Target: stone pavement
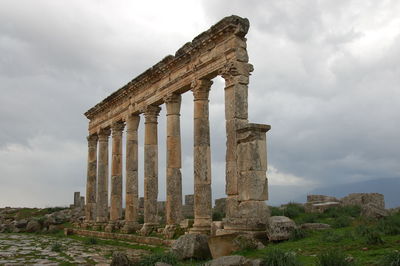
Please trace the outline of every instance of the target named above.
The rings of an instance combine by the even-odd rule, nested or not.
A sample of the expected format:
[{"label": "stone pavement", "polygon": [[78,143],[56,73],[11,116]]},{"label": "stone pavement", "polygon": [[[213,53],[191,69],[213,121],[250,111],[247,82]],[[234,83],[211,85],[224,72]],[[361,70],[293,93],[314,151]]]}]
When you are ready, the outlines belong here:
[{"label": "stone pavement", "polygon": [[[89,264],[96,265],[109,265],[111,261],[111,257],[113,251],[127,251],[127,248],[113,246],[101,245],[88,245],[81,241],[68,238],[57,237],[45,235],[25,234],[0,234],[0,265],[24,265],[28,264],[39,265],[58,265],[62,264],[85,265]],[[132,256],[139,256],[148,252],[143,250],[136,250],[128,249]]]}]

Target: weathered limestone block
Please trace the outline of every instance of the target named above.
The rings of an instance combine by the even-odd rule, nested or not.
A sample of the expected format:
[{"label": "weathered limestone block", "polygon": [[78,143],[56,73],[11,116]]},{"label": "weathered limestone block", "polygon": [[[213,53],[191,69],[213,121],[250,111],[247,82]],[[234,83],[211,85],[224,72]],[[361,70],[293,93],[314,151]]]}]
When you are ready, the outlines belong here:
[{"label": "weathered limestone block", "polygon": [[389,212],[385,209],[381,208],[382,205],[377,205],[374,203],[370,202],[361,206],[361,216],[375,218],[382,218],[388,216]]},{"label": "weathered limestone block", "polygon": [[344,206],[355,205],[361,206],[366,204],[371,203],[375,204],[376,207],[381,209],[385,209],[384,195],[379,193],[352,193],[347,196],[341,199],[341,201]]},{"label": "weathered limestone block", "polygon": [[321,195],[316,195],[310,194],[312,195],[307,195],[307,202],[338,202],[340,201],[336,198],[331,196]]},{"label": "weathered limestone block", "polygon": [[332,227],[328,224],[320,223],[303,223],[305,224],[301,224],[300,228],[302,229],[311,230],[324,230],[329,229]]},{"label": "weathered limestone block", "polygon": [[326,210],[333,207],[337,207],[341,206],[341,203],[339,202],[308,202],[304,204],[305,210],[305,212],[310,213],[322,213]]},{"label": "weathered limestone block", "polygon": [[117,122],[113,124],[112,131],[112,158],[111,181],[111,198],[110,221],[114,222],[121,218],[122,214],[122,132],[125,126],[123,122]]},{"label": "weathered limestone block", "polygon": [[91,135],[87,137],[88,145],[88,161],[87,172],[86,195],[86,199],[85,214],[85,218],[87,222],[94,222],[96,219],[96,200],[97,186],[96,182],[97,176],[97,149],[98,135]]},{"label": "weathered limestone block", "polygon": [[249,124],[238,130],[238,157],[239,177],[238,184],[240,188],[239,194],[239,201],[248,200],[268,200],[268,187],[266,175],[267,168],[266,145],[266,133],[271,127],[267,125]]},{"label": "weathered limestone block", "polygon": [[188,195],[185,195],[185,205],[194,205],[194,195],[192,194]]},{"label": "weathered limestone block", "polygon": [[294,221],[287,217],[283,216],[271,216],[267,225],[267,236],[270,242],[271,241],[276,241],[287,240],[289,239],[292,232],[296,227],[296,225]]},{"label": "weathered limestone block", "polygon": [[206,259],[211,258],[210,250],[208,244],[208,236],[200,234],[187,234],[178,238],[172,245],[172,251],[180,260],[193,258],[194,259]]}]

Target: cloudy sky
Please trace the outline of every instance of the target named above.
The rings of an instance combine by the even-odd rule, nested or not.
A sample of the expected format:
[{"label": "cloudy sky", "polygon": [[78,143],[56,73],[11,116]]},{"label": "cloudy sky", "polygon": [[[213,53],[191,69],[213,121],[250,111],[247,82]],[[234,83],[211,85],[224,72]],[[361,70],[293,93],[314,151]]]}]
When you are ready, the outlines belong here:
[{"label": "cloudy sky", "polygon": [[[224,17],[233,14],[249,18],[251,26],[248,35],[248,52],[255,69],[251,77],[249,92],[249,115],[252,122],[271,124],[272,129],[268,134],[268,153],[270,193],[270,204],[280,203],[319,187],[383,178],[400,178],[400,1],[369,0],[351,1],[305,1],[281,0],[277,1],[227,0],[182,1],[20,0],[0,0],[0,206],[57,206],[71,204],[74,191],[85,192],[87,151],[87,120],[82,113],[167,55],[172,54],[185,43]],[[224,197],[224,155],[223,80],[215,78],[210,97],[210,113],[213,171],[213,197]],[[186,195],[193,192],[192,122],[193,112],[191,92],[183,96],[182,116],[183,156],[183,185]],[[159,127],[159,200],[165,199],[165,109],[162,105]],[[143,173],[140,169],[141,181],[140,193],[143,194]],[[141,147],[140,167],[143,165],[143,148]],[[143,144],[143,130],[139,142]]]}]

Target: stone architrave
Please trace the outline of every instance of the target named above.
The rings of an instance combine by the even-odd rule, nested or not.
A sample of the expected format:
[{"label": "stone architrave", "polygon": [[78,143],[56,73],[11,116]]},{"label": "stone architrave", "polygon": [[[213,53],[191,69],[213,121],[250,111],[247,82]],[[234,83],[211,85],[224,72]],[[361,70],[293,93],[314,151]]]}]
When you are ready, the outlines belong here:
[{"label": "stone architrave", "polygon": [[182,188],[181,165],[181,144],[180,119],[181,95],[177,94],[171,94],[163,99],[166,103],[167,115],[167,158],[166,181],[167,186],[166,215],[166,221],[167,225],[175,225],[179,224],[182,217]]},{"label": "stone architrave", "polygon": [[98,142],[99,149],[98,160],[97,185],[96,210],[96,222],[100,225],[108,222],[108,179],[109,175],[108,158],[109,154],[108,153],[108,140],[111,132],[109,128],[101,129],[98,134],[99,141]]},{"label": "stone architrave", "polygon": [[157,118],[161,109],[159,106],[149,105],[144,109],[145,121],[145,132],[144,155],[144,224],[141,230],[141,235],[146,235],[150,233],[158,223],[157,214],[158,183],[158,136],[157,129],[158,125]]},{"label": "stone architrave", "polygon": [[107,231],[112,231],[117,220],[119,220],[122,216],[122,133],[125,125],[122,121],[118,121],[112,125],[112,158],[111,181],[111,195],[110,218],[110,223],[108,227],[107,226]]},{"label": "stone architrave", "polygon": [[207,79],[201,79],[195,80],[191,84],[194,97],[194,224],[189,233],[210,234],[212,218],[211,176],[211,161],[210,140],[209,117],[209,91],[213,82]]},{"label": "stone architrave", "polygon": [[140,120],[140,116],[138,114],[128,115],[126,122],[127,129],[126,142],[126,199],[125,220],[125,224],[122,230],[123,232],[128,233],[132,232],[136,230],[138,224],[137,222],[139,209],[138,188],[139,184],[138,183],[138,128]]}]

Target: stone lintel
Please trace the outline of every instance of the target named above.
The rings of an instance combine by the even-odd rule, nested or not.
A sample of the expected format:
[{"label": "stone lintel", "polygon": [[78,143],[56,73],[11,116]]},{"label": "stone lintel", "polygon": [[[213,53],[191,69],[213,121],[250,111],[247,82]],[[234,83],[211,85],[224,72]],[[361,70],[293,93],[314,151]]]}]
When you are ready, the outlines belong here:
[{"label": "stone lintel", "polygon": [[263,124],[249,123],[244,126],[238,129],[237,128],[237,133],[245,133],[250,131],[267,132],[271,129],[271,126],[269,125]]}]

